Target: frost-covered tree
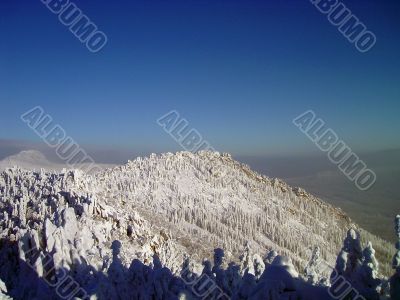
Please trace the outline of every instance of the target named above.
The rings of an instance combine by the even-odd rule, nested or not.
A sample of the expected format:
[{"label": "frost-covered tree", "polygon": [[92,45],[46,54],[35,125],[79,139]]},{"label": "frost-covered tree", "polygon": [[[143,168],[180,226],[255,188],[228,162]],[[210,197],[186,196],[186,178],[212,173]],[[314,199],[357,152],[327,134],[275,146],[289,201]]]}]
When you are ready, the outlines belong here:
[{"label": "frost-covered tree", "polygon": [[215,277],[215,281],[218,286],[221,290],[225,290],[229,289],[228,286],[227,279],[225,274],[225,270],[223,268],[224,258],[224,254],[225,256],[223,249],[219,248],[215,248],[217,249],[214,249],[214,265],[212,269],[212,271]]},{"label": "frost-covered tree", "polygon": [[230,262],[226,271],[226,280],[227,286],[225,291],[230,295],[235,295],[239,292],[241,281],[240,268],[241,267],[232,262]]},{"label": "frost-covered tree", "polygon": [[275,250],[272,250],[267,253],[266,254],[263,261],[266,266],[271,264],[275,258],[275,257],[279,255],[278,254]]},{"label": "frost-covered tree", "polygon": [[202,274],[204,274],[206,275],[210,278],[214,278],[214,275],[212,271],[212,266],[210,261],[208,260],[204,260],[203,263],[204,268],[203,269]]},{"label": "frost-covered tree", "polygon": [[397,241],[395,245],[396,249],[396,252],[393,258],[392,265],[393,269],[395,269],[395,273],[390,279],[390,291],[391,299],[400,299],[400,215],[397,215],[395,219],[395,232],[398,240]]},{"label": "frost-covered tree", "polygon": [[374,300],[372,299],[379,300],[379,294],[378,287],[380,287],[381,281],[378,277],[378,263],[375,257],[375,251],[372,246],[371,242],[369,242],[363,251],[363,257],[362,264],[359,268],[357,272],[357,276],[353,276],[353,281],[359,293],[367,299]]},{"label": "frost-covered tree", "polygon": [[334,271],[332,273],[331,278],[331,282],[335,280],[336,280],[337,276],[342,276],[345,274],[347,262],[348,253],[343,250],[342,249],[337,257]]},{"label": "frost-covered tree", "polygon": [[296,283],[294,278],[298,278],[298,274],[294,267],[290,258],[283,256],[277,255],[270,266],[267,266],[263,274],[254,289],[250,298],[251,299],[262,299],[275,300],[284,299],[285,297],[283,294],[286,292],[293,295],[296,290]]},{"label": "frost-covered tree", "polygon": [[312,284],[317,284],[319,281],[319,275],[318,266],[320,263],[320,247],[316,246],[313,251],[309,262],[305,268],[304,273],[304,275],[308,282]]},{"label": "frost-covered tree", "polygon": [[248,299],[256,285],[256,279],[254,275],[249,272],[248,273],[248,269],[246,269],[245,273],[242,278],[240,287],[239,292],[239,299]]},{"label": "frost-covered tree", "polygon": [[373,247],[371,242],[368,242],[367,246],[366,247],[363,251],[363,260],[362,265],[371,269],[371,273],[375,279],[378,275],[379,268],[379,264],[375,257],[375,251]]},{"label": "frost-covered tree", "polygon": [[343,249],[347,254],[346,274],[350,277],[352,276],[352,275],[357,269],[361,264],[362,258],[362,249],[360,240],[360,236],[358,232],[357,232],[352,228],[348,230],[346,239],[344,241]]},{"label": "frost-covered tree", "polygon": [[265,269],[265,265],[260,255],[259,254],[255,254],[253,257],[254,271],[255,278],[258,280],[261,276],[263,273]]},{"label": "frost-covered tree", "polygon": [[352,281],[361,264],[363,257],[359,233],[352,228],[348,230],[347,235],[343,243],[343,246],[336,260],[335,270],[333,272],[331,276],[331,281],[335,280],[338,275],[342,275],[348,280]]},{"label": "frost-covered tree", "polygon": [[249,273],[254,275],[254,267],[252,259],[252,258],[249,241],[245,243],[244,249],[242,253],[239,258],[240,260],[240,271],[243,276],[245,273]]},{"label": "frost-covered tree", "polygon": [[224,250],[220,248],[216,248],[215,250],[214,248],[214,261],[213,272],[215,273],[217,269],[222,269],[222,267],[224,260]]}]

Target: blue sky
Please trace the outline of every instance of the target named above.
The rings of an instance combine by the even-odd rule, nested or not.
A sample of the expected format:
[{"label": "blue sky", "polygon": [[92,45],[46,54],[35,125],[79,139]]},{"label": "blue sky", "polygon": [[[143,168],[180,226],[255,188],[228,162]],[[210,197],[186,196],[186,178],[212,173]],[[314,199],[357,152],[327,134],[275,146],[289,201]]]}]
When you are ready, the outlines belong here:
[{"label": "blue sky", "polygon": [[108,44],[97,54],[92,53],[39,1],[5,0],[0,2],[0,139],[41,140],[18,118],[22,113],[39,104],[79,143],[111,147],[118,147],[159,152],[180,150],[179,145],[155,123],[158,117],[173,109],[178,111],[217,149],[240,155],[290,154],[314,152],[317,148],[291,123],[291,119],[311,108],[354,149],[365,151],[387,149],[400,147],[399,130],[400,62],[400,5],[398,1],[345,1],[346,6],[378,36],[376,46],[368,53],[359,53],[309,1],[288,0],[284,1],[215,1],[73,1],[108,36]]}]

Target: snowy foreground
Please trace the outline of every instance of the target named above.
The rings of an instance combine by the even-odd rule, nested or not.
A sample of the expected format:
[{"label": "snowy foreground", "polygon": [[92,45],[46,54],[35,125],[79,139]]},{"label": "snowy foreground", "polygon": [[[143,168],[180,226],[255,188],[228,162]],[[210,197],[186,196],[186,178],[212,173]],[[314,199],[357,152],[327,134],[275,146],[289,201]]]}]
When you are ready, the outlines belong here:
[{"label": "snowy foreground", "polygon": [[[60,172],[30,171],[14,168],[0,172],[0,299],[133,299],[383,299],[389,299],[389,292],[393,293],[392,299],[400,299],[400,249],[393,260],[393,265],[397,270],[392,270],[393,246],[353,224],[341,210],[328,205],[299,188],[293,188],[281,181],[257,174],[225,154],[206,152],[196,153],[180,152],[138,158],[124,165],[89,175],[77,170],[64,170]],[[396,233],[400,240],[400,216],[397,220]]]}]

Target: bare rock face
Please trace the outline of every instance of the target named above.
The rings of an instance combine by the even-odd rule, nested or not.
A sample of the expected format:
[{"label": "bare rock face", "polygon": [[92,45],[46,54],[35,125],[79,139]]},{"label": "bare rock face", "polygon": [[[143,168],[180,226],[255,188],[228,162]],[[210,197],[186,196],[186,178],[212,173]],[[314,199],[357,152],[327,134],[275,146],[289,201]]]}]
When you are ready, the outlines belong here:
[{"label": "bare rock face", "polygon": [[[217,281],[220,290],[227,294],[243,293],[243,300],[250,297],[250,291],[257,289],[261,296],[268,288],[266,283],[258,285],[269,264],[298,283],[297,271],[305,267],[309,258],[308,248],[321,245],[321,259],[330,264],[334,264],[342,239],[351,223],[337,214],[337,210],[313,197],[301,189],[293,189],[278,179],[272,180],[235,161],[227,154],[204,152],[197,153],[181,152],[138,158],[124,165],[92,175],[73,170],[56,173],[28,171],[16,168],[8,169],[0,174],[0,277],[3,281],[0,290],[17,299],[63,299],[61,283],[68,278],[76,288],[72,294],[81,299],[96,295],[99,299],[177,299],[186,295],[197,299],[192,286],[182,279],[189,269],[183,268],[188,265],[194,278],[200,278],[203,271]],[[248,271],[237,269],[235,263],[247,241],[247,247],[252,249],[253,256],[247,256]],[[225,260],[234,261],[229,266],[222,263],[221,250],[213,271],[204,259],[209,260],[214,248],[225,249]],[[265,265],[260,257],[274,249],[275,254]],[[380,251],[386,251],[384,242],[380,241]],[[224,286],[223,282],[229,277],[230,284]],[[236,286],[245,283],[248,288]],[[273,259],[279,254],[279,261]]]}]

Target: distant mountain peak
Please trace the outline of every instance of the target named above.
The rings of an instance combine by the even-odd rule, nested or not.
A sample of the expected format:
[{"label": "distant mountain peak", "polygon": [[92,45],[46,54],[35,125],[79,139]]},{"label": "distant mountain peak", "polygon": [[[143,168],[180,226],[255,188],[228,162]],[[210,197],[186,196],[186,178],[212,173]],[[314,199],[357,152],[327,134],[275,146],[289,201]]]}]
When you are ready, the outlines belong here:
[{"label": "distant mountain peak", "polygon": [[19,161],[30,162],[48,162],[48,161],[44,154],[37,150],[24,150],[16,154],[10,156],[4,159],[5,160]]}]

